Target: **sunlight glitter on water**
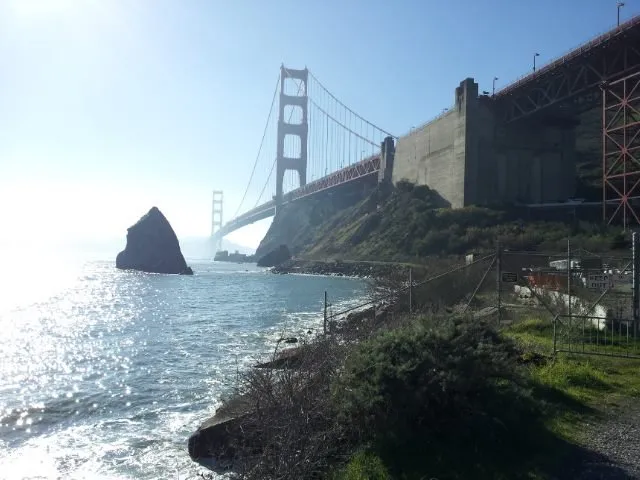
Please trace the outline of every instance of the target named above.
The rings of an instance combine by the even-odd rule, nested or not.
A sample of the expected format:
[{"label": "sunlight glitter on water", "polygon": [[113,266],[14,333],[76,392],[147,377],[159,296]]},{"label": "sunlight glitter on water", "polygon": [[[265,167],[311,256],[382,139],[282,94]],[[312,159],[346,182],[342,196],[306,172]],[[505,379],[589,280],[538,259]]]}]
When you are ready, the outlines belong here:
[{"label": "sunlight glitter on water", "polygon": [[[173,478],[194,479],[202,469],[189,459],[185,441],[200,423],[215,412],[222,396],[232,388],[238,370],[243,370],[273,350],[280,336],[304,337],[310,329],[313,335],[322,329],[322,292],[327,289],[334,304],[343,307],[353,304],[367,292],[364,282],[347,279],[271,275],[256,267],[199,263],[194,277],[150,275],[116,271],[111,262],[82,263],[72,281],[41,289],[26,300],[0,314],[0,468],[0,478]],[[44,278],[57,277],[49,271]],[[35,267],[30,275],[38,276]]]}]

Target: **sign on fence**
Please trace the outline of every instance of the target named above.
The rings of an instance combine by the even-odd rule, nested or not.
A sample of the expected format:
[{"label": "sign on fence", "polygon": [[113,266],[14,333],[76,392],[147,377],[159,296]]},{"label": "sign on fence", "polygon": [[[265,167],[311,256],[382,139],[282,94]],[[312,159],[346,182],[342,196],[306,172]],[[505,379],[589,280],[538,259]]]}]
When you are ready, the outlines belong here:
[{"label": "sign on fence", "polygon": [[503,272],[502,275],[502,282],[509,283],[516,283],[518,280],[518,276],[516,273],[510,272]]},{"label": "sign on fence", "polygon": [[586,283],[586,287],[593,290],[603,291],[607,289],[618,289],[622,290],[631,288],[632,282],[632,276],[629,274],[614,273],[616,274],[598,273],[592,273],[587,275],[584,281]]}]

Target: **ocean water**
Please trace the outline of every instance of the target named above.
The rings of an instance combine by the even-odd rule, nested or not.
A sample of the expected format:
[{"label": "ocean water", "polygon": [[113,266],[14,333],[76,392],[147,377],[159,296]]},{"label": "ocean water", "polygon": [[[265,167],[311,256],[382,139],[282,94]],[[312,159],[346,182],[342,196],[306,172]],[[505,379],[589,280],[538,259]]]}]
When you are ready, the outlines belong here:
[{"label": "ocean water", "polygon": [[367,283],[356,279],[271,274],[254,266],[197,261],[189,261],[197,273],[193,277],[147,274],[117,271],[111,261],[86,261],[51,257],[21,264],[0,279],[0,479],[193,479],[204,470],[189,459],[186,447],[187,437],[219,406],[221,397],[232,388],[237,373],[272,351],[282,335],[299,337],[322,330],[323,295],[326,289],[335,308],[355,305],[367,295]]}]

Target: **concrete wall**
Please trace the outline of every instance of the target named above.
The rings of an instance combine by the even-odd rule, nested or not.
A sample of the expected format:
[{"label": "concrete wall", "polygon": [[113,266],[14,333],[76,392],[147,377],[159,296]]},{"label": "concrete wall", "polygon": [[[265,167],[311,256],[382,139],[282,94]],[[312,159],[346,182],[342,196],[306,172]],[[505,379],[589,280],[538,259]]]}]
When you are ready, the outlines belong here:
[{"label": "concrete wall", "polygon": [[572,196],[575,190],[575,133],[572,125],[551,123],[546,119],[539,119],[534,123],[522,121],[510,124],[503,124],[497,120],[493,100],[485,96],[478,97],[478,87],[472,79],[465,79],[456,90],[454,107],[439,118],[398,139],[396,149],[392,178],[394,183],[403,180],[428,186],[438,192],[449,205],[455,208],[467,205],[483,205],[501,203],[541,203],[563,201]]},{"label": "concrete wall", "polygon": [[[477,86],[469,78],[456,89],[456,103],[454,107],[435,120],[414,130],[408,135],[397,140],[392,178],[394,184],[401,180],[407,180],[420,185],[428,185],[439,193],[451,207],[460,207],[465,205],[465,173],[467,97],[477,97]],[[471,87],[470,96],[467,92],[467,87]]]}]

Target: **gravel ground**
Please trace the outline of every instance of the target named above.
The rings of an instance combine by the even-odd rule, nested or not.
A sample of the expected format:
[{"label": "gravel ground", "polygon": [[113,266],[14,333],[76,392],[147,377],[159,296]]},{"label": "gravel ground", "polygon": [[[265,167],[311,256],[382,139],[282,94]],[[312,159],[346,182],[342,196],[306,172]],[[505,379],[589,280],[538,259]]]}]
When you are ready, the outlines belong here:
[{"label": "gravel ground", "polygon": [[628,402],[626,406],[610,410],[601,421],[585,426],[585,446],[577,448],[574,459],[569,464],[559,479],[593,480],[600,479],[640,479],[640,401],[636,402]]}]

